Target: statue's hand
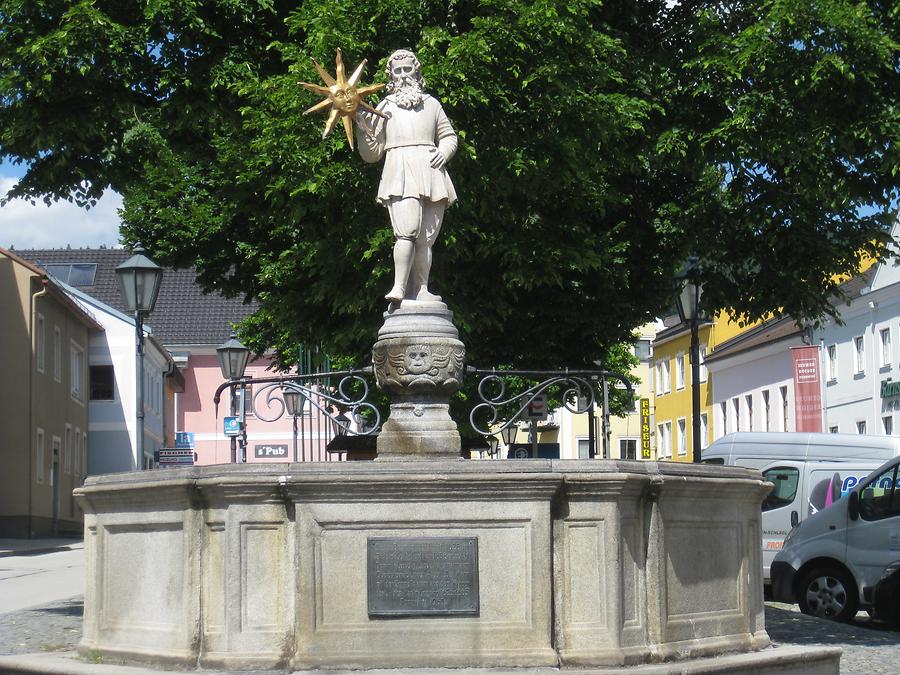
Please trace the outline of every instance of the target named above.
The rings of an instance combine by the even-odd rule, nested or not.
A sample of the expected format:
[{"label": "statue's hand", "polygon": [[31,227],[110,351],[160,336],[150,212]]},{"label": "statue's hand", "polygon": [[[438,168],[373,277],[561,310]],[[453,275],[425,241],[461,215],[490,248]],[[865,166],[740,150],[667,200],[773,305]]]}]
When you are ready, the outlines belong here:
[{"label": "statue's hand", "polygon": [[430,159],[431,168],[440,169],[445,165],[447,160],[445,156],[441,150],[437,148],[433,148],[429,151],[432,153]]}]

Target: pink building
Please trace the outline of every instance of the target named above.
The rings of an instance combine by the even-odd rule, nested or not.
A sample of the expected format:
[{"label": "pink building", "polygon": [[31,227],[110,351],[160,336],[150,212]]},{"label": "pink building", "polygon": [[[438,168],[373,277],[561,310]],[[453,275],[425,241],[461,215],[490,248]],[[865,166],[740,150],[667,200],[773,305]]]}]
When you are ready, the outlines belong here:
[{"label": "pink building", "polygon": [[[234,326],[258,309],[256,303],[245,303],[239,298],[226,298],[218,293],[204,294],[197,284],[195,269],[165,269],[156,306],[144,323],[151,333],[171,354],[177,372],[166,378],[163,435],[158,445],[173,447],[180,441],[192,439],[198,464],[229,463],[232,457],[231,440],[224,432],[224,417],[230,414],[231,402],[227,392],[223,396],[217,413],[213,400],[217,388],[224,382],[215,349],[228,339]],[[53,249],[16,251],[18,255],[41,266],[70,266],[74,269],[90,269],[91,273],[82,275],[84,284],[69,278],[70,285],[120,311],[124,311],[114,270],[131,255],[125,249]],[[246,462],[293,462],[294,450],[293,419],[287,415],[276,421],[264,421],[276,417],[281,410],[280,403],[267,401],[269,392],[255,386],[248,394]],[[299,461],[327,461],[339,458],[327,455],[324,448],[332,436],[331,426],[315,407],[307,403],[303,414],[297,417],[297,456]],[[245,375],[256,378],[273,377],[268,359],[261,357],[248,365]]]}]

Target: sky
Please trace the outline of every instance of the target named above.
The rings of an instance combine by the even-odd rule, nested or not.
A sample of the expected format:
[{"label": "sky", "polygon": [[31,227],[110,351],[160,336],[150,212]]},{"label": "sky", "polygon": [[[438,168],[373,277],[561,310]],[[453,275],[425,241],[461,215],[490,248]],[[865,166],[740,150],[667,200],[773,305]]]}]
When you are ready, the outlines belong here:
[{"label": "sky", "polygon": [[[66,201],[56,202],[48,206],[41,201],[32,204],[25,200],[15,199],[0,207],[0,247],[17,249],[82,247],[119,246],[119,218],[117,212],[122,203],[120,195],[109,190],[92,209],[86,210]],[[0,196],[4,196],[24,173],[24,166],[16,166],[4,160],[0,164]]]}]

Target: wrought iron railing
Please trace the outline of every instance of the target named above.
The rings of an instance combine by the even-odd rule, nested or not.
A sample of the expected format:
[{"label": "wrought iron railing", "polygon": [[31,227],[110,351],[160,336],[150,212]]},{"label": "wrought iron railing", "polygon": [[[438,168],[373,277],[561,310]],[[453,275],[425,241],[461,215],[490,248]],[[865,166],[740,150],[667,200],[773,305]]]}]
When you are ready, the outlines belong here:
[{"label": "wrought iron railing", "polygon": [[[373,368],[368,368],[263,378],[244,378],[225,382],[216,389],[214,400],[217,415],[222,393],[227,389],[244,391],[252,387],[253,416],[262,422],[275,422],[290,413],[294,423],[294,461],[327,460],[321,441],[317,449],[308,443],[314,434],[307,434],[305,428],[297,429],[298,418],[303,425],[309,419],[311,433],[313,427],[312,418],[302,413],[308,405],[315,411],[320,431],[324,424],[330,435],[375,436],[381,429],[381,416],[378,407],[369,400],[371,388],[367,378],[373,376]],[[477,402],[469,412],[469,423],[474,431],[484,437],[499,437],[503,431],[527,418],[526,411],[543,395],[550,395],[572,414],[593,413],[599,391],[605,392],[605,383],[611,380],[620,382],[633,398],[632,383],[622,374],[606,370],[513,370],[481,369],[469,366],[466,370],[466,376],[477,378]],[[299,415],[297,406],[289,406],[287,395],[300,397]],[[510,392],[510,380],[524,385],[523,391]],[[608,412],[608,404],[604,400],[599,408]]]}]

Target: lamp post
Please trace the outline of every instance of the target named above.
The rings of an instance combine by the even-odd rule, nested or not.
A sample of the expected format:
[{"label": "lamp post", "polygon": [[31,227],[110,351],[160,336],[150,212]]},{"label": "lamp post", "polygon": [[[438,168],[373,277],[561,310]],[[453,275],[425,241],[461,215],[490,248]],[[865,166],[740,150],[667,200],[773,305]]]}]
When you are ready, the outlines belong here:
[{"label": "lamp post", "polygon": [[293,441],[293,462],[298,463],[298,437],[297,420],[298,416],[302,414],[305,403],[305,396],[299,391],[289,388],[283,388],[282,393],[288,415],[292,415]]},{"label": "lamp post", "polygon": [[702,294],[702,286],[697,280],[697,276],[700,270],[698,258],[691,256],[675,278],[680,287],[679,294],[676,300],[676,305],[681,322],[689,325],[691,333],[690,351],[691,371],[692,417],[692,446],[693,462],[698,464],[701,460],[699,367],[699,326],[700,316],[699,307]]},{"label": "lamp post", "polygon": [[115,269],[121,297],[128,312],[133,313],[135,322],[136,364],[136,435],[134,465],[135,471],[143,468],[144,440],[143,361],[143,318],[154,310],[162,276],[162,268],[144,255],[145,251],[139,244],[129,259]]},{"label": "lamp post", "polygon": [[[237,338],[233,330],[230,338],[216,349],[222,374],[225,379],[230,381],[241,379],[244,375],[250,352]],[[242,453],[241,461],[247,461],[244,453],[246,442],[245,417],[246,409],[246,391],[242,384],[241,407],[241,431],[242,439],[241,446]],[[231,463],[237,463],[236,440],[232,435],[231,440]],[[232,387],[231,392],[231,415],[236,415],[236,398]]]}]

